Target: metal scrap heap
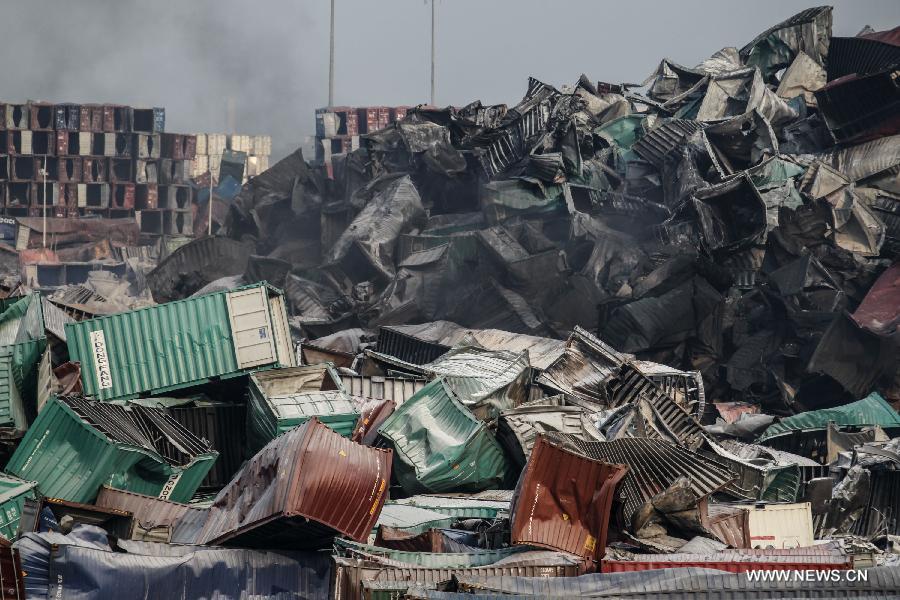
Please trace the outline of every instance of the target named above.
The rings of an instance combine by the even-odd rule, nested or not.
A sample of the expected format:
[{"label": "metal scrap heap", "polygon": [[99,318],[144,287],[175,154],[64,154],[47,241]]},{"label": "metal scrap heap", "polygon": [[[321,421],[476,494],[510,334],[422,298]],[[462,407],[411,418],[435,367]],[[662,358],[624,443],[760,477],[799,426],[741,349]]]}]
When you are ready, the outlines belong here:
[{"label": "metal scrap heap", "polygon": [[[663,59],[642,85],[580,79],[560,88],[530,78],[524,98],[516,105],[410,108],[354,132],[356,112],[337,106],[316,116],[329,127],[327,161],[306,162],[299,150],[250,180],[213,211],[217,233],[177,247],[143,245],[138,230],[52,227],[73,249],[109,237],[127,268],[46,294],[23,287],[0,302],[0,451],[5,457],[0,510],[0,586],[2,598],[110,598],[134,587],[146,598],[267,597],[290,598],[703,597],[724,588],[732,598],[817,597],[835,593],[861,598],[900,597],[900,166],[900,29],[833,38],[830,6],[803,10],[739,48],[723,48],[694,68]],[[16,222],[24,249],[49,226],[24,217]],[[744,572],[817,572],[820,580],[754,579]]]}]

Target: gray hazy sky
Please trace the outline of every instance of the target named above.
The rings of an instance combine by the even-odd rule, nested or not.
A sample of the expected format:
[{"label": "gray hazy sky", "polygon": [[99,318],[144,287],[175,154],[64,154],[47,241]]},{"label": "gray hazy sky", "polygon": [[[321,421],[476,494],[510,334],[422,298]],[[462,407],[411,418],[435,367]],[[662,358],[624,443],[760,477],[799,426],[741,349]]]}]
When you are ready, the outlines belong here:
[{"label": "gray hazy sky", "polygon": [[[226,96],[235,98],[237,132],[272,134],[276,154],[288,153],[314,131],[314,109],[327,103],[329,0],[3,0],[4,43],[2,100],[43,99],[56,102],[113,102],[144,106],[166,106],[168,131],[224,131]],[[664,56],[691,67],[723,46],[741,46],[770,26],[814,3],[791,0],[652,1],[550,0],[437,0],[437,104],[462,104],[478,98],[487,103],[515,103],[523,95],[529,74],[552,84],[574,83],[583,71],[593,80],[641,82]],[[423,0],[336,0],[336,105],[412,105],[428,101],[430,8]],[[834,2],[834,35],[854,35],[867,23],[879,30],[900,25],[900,0],[843,0]]]}]

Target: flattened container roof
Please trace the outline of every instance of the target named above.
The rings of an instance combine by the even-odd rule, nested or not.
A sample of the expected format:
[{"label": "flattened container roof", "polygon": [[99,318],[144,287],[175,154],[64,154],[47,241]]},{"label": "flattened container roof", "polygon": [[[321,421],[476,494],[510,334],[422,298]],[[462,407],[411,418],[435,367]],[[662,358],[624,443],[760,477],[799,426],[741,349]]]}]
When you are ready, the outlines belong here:
[{"label": "flattened container roof", "polygon": [[728,573],[708,568],[688,567],[625,573],[599,573],[567,578],[551,578],[512,576],[479,577],[475,575],[461,574],[456,577],[460,591],[480,594],[509,594],[504,598],[602,598],[688,600],[698,600],[702,598],[728,598],[736,600],[771,600],[775,598],[853,598],[859,600],[885,600],[895,597],[900,589],[900,569],[889,567],[877,567],[866,570],[868,577],[851,582],[843,579],[838,586],[832,581],[813,581],[797,578],[775,581],[752,580],[744,574]]},{"label": "flattened container roof", "polygon": [[698,498],[703,498],[725,487],[734,477],[727,467],[701,455],[669,442],[645,438],[627,438],[606,442],[586,442],[572,436],[561,434],[551,434],[547,438],[555,443],[560,443],[591,458],[628,466],[629,470],[623,481],[622,489],[625,496],[625,516],[628,521],[643,504],[657,494],[667,489],[681,476],[689,477],[692,490]]},{"label": "flattened container roof", "polygon": [[838,407],[805,412],[783,419],[767,428],[758,441],[762,442],[771,438],[802,430],[825,430],[830,421],[842,426],[857,426],[878,425],[885,428],[895,428],[900,427],[900,415],[876,392],[872,392],[870,395],[858,401]]},{"label": "flattened container roof", "polygon": [[45,496],[83,503],[93,501],[102,484],[179,501],[190,500],[218,456],[206,441],[197,438],[162,410],[136,406],[127,407],[75,397],[59,397],[53,396],[42,409],[7,465],[7,471],[20,477],[36,481],[40,492]]},{"label": "flattened container roof", "polygon": [[589,559],[601,558],[605,551],[610,513],[617,486],[626,475],[628,467],[591,459],[551,444],[541,435],[536,443],[519,484],[511,510],[510,526],[512,544],[528,544],[563,551]]},{"label": "flattened container roof", "polygon": [[733,573],[743,573],[748,571],[777,570],[810,570],[823,571],[835,569],[844,570],[852,567],[852,558],[848,556],[843,557],[823,555],[770,555],[702,554],[673,553],[665,554],[636,555],[633,560],[604,560],[601,564],[601,572],[607,573],[690,567],[712,568]]},{"label": "flattened container roof", "polygon": [[500,486],[506,476],[506,462],[502,450],[490,431],[464,405],[442,379],[436,379],[399,407],[379,428],[379,435],[392,444],[396,451],[395,468],[397,479],[407,493],[453,491],[474,492]]},{"label": "flattened container roof", "polygon": [[216,497],[200,537],[204,543],[271,548],[319,548],[328,546],[337,533],[361,542],[365,541],[375,525],[385,499],[390,478],[392,451],[361,446],[335,433],[315,417],[275,439],[258,452]]},{"label": "flattened container roof", "polygon": [[440,553],[399,550],[359,543],[347,540],[335,538],[335,549],[339,555],[375,560],[381,558],[411,566],[420,566],[432,568],[464,568],[486,566],[528,550],[524,547],[510,547],[493,550],[474,549],[473,551]]},{"label": "flattened container roof", "polygon": [[501,513],[509,511],[510,501],[494,499],[485,499],[472,496],[461,496],[430,494],[422,494],[392,501],[394,504],[414,506],[450,515],[454,517],[466,519],[474,518],[491,519],[495,518]]},{"label": "flattened container roof", "polygon": [[464,576],[481,578],[493,576],[504,578],[514,576],[530,576],[543,578],[572,577],[578,574],[580,565],[572,559],[559,555],[552,557],[545,555],[543,559],[534,561],[530,564],[502,565],[490,565],[482,567],[461,568],[394,567],[364,560],[339,557],[335,557],[335,597],[347,600],[362,600],[362,582],[405,582],[409,585],[420,584],[435,584]]},{"label": "flattened container roof", "polygon": [[[157,394],[206,382],[211,379],[234,376],[248,371],[278,365],[278,359],[259,362],[239,361],[236,349],[277,338],[281,316],[273,313],[273,299],[281,296],[281,291],[263,283],[101,317],[65,325],[70,359],[83,364],[82,379],[85,393],[102,399],[133,398],[140,394]],[[256,313],[234,312],[235,331],[231,323],[229,301],[236,292],[247,292],[257,288],[264,290],[262,297],[270,299],[266,307],[257,307],[266,321],[250,329],[243,328],[250,321],[257,322]],[[291,359],[276,351],[282,361],[289,366]]]},{"label": "flattened container roof", "polygon": [[386,502],[383,507],[378,519],[377,525],[403,530],[410,533],[420,533],[429,529],[450,527],[455,518],[447,513],[406,504],[399,504],[395,502]]}]

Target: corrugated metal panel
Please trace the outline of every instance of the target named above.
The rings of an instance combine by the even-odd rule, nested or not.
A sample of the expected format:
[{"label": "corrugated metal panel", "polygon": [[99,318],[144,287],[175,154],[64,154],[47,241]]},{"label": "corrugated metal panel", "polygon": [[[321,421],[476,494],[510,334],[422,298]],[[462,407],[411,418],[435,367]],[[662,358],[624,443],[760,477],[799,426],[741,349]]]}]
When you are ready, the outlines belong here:
[{"label": "corrugated metal panel", "polygon": [[340,556],[354,557],[377,561],[382,558],[392,562],[403,563],[412,566],[419,566],[431,568],[464,568],[486,566],[528,550],[521,547],[511,547],[494,550],[473,549],[474,551],[438,553],[400,550],[364,544],[338,538],[335,541],[335,549]]},{"label": "corrugated metal panel", "polygon": [[[226,298],[230,292],[221,292],[69,324],[66,328],[70,358],[84,364],[82,375],[85,393],[102,399],[127,398],[142,394],[156,394],[205,382],[212,378],[234,376],[247,370],[240,367],[234,350],[235,336],[230,326]],[[250,286],[242,289],[266,289],[271,294],[281,294],[269,286]],[[291,364],[290,357],[280,357],[283,364]],[[279,361],[273,360],[266,365],[277,365]],[[263,335],[257,330],[253,335]],[[270,329],[265,335],[271,337]]]},{"label": "corrugated metal panel", "polygon": [[244,459],[243,451],[245,447],[247,406],[243,404],[230,404],[218,402],[192,406],[179,406],[166,409],[172,418],[197,437],[209,441],[211,448],[219,453],[218,458],[202,483],[201,487],[219,489],[227,484],[242,465]]},{"label": "corrugated metal panel", "polygon": [[463,495],[459,496],[432,494],[424,494],[391,501],[396,505],[408,505],[431,510],[458,518],[469,519],[475,518],[488,519],[493,519],[509,511],[510,501],[506,500],[480,499],[475,495],[467,496]]},{"label": "corrugated metal panel", "polygon": [[391,467],[391,452],[358,445],[335,433],[314,418],[272,441],[251,459],[229,485],[221,491],[214,501],[200,539],[205,542],[252,547],[322,547],[329,544],[337,532],[359,541],[365,541],[374,526],[386,496]]},{"label": "corrugated metal panel", "polygon": [[662,167],[668,157],[678,148],[696,131],[703,128],[704,124],[697,121],[682,119],[668,119],[644,134],[633,146],[634,152],[658,168]]},{"label": "corrugated metal panel", "polygon": [[703,525],[720,541],[734,548],[744,549],[750,547],[749,532],[747,521],[747,512],[739,506],[718,505],[710,503],[707,508],[707,513],[703,521]]},{"label": "corrugated metal panel", "polygon": [[396,449],[395,472],[406,493],[453,491],[478,491],[499,486],[505,477],[506,463],[502,450],[489,430],[463,404],[442,379],[436,379],[399,407],[378,429],[381,436]]},{"label": "corrugated metal panel", "polygon": [[[0,426],[13,427],[19,430],[26,430],[28,426],[23,391],[28,391],[29,387],[26,381],[26,374],[35,372],[46,344],[46,339],[41,339],[13,344],[0,347]],[[32,381],[30,375],[27,381]]]},{"label": "corrugated metal panel", "polygon": [[41,296],[41,302],[42,314],[44,323],[46,330],[64,342],[66,342],[65,325],[75,321],[71,317],[51,302],[45,297]]},{"label": "corrugated metal panel", "polygon": [[19,527],[19,522],[25,500],[36,497],[35,491],[36,483],[23,480],[0,472],[0,534],[9,541],[17,538]]},{"label": "corrugated metal panel", "polygon": [[838,425],[851,426],[867,426],[876,425],[895,428],[900,426],[900,415],[876,392],[872,392],[870,395],[856,402],[833,408],[805,412],[783,419],[767,428],[757,441],[762,442],[771,438],[800,430],[824,430],[829,422],[833,422]]},{"label": "corrugated metal panel", "polygon": [[524,406],[501,412],[497,433],[497,438],[511,459],[523,469],[540,434],[552,431],[579,436],[583,434],[583,419],[589,415],[582,407],[573,406],[542,405]]},{"label": "corrugated metal panel", "polygon": [[12,474],[38,482],[38,489],[43,495],[75,502],[88,502],[94,499],[101,485],[106,484],[143,493],[156,494],[175,500],[188,500],[195,492],[217,456],[204,441],[198,440],[163,411],[136,406],[130,408],[71,397],[53,397],[38,415],[7,465],[7,470]]},{"label": "corrugated metal panel", "polygon": [[630,470],[623,481],[622,487],[625,497],[625,516],[628,521],[641,506],[655,495],[665,490],[680,477],[685,476],[689,478],[692,490],[698,498],[703,498],[725,487],[734,477],[725,466],[675,444],[660,440],[644,438],[625,438],[607,442],[587,442],[562,434],[550,434],[547,438],[554,442],[559,441],[591,458],[628,466]]},{"label": "corrugated metal panel", "polygon": [[450,527],[454,519],[447,512],[431,510],[416,506],[391,502],[385,502],[377,522],[378,527],[384,526],[394,529],[401,529],[407,532],[417,534],[432,528],[439,528]]},{"label": "corrugated metal panel", "polygon": [[607,532],[612,504],[617,486],[626,474],[628,467],[595,460],[565,450],[548,442],[545,437],[539,437],[517,488],[517,495],[511,508],[510,527],[512,544],[527,544],[559,550],[580,556],[590,560],[602,558],[605,552]]},{"label": "corrugated metal panel", "polygon": [[883,534],[894,535],[900,535],[900,521],[897,517],[897,504],[900,497],[900,471],[881,469],[874,469],[870,472],[871,486],[868,497],[859,519],[854,522],[850,529],[853,534],[866,537]]},{"label": "corrugated metal panel", "polygon": [[493,577],[480,577],[460,574],[457,579],[460,591],[477,593],[479,598],[485,598],[487,594],[508,594],[520,599],[555,598],[598,598],[611,597],[631,600],[646,599],[696,600],[714,598],[730,598],[742,600],[771,600],[775,598],[850,598],[861,600],[886,600],[895,597],[900,587],[900,570],[890,567],[868,568],[866,580],[842,580],[839,585],[829,580],[814,581],[798,578],[775,581],[752,580],[743,574],[726,573],[710,569],[689,567],[640,572],[592,574],[569,578],[546,578],[517,576]]},{"label": "corrugated metal panel", "polygon": [[638,416],[643,419],[647,436],[667,440],[694,449],[700,446],[705,438],[705,432],[695,417],[688,413],[686,409],[679,405],[655,383],[647,377],[634,364],[626,363],[617,371],[616,378],[609,387],[610,405],[616,407],[630,404],[636,407]]},{"label": "corrugated metal panel", "polygon": [[572,577],[578,574],[579,566],[572,561],[563,559],[538,561],[534,564],[511,566],[502,565],[468,568],[457,568],[451,569],[416,567],[391,567],[363,560],[335,557],[335,577],[334,596],[343,600],[361,600],[361,582],[384,581],[403,581],[409,584],[432,584],[466,576],[482,577],[497,576],[501,577],[526,576],[545,578],[558,577]]},{"label": "corrugated metal panel", "polygon": [[639,555],[633,560],[602,560],[600,572],[609,573],[692,567],[715,569],[732,573],[744,573],[748,571],[797,570],[813,570],[817,571],[844,570],[852,568],[852,558],[817,555],[769,555],[744,556],[740,555],[698,555],[675,553],[673,554]]},{"label": "corrugated metal panel", "polygon": [[756,548],[790,548],[811,546],[814,540],[811,510],[809,501],[804,503],[755,505],[748,507],[748,526],[750,535],[751,547]]},{"label": "corrugated metal panel", "polygon": [[390,377],[345,375],[341,374],[341,380],[348,393],[353,396],[390,400],[398,406],[410,398],[428,383],[423,379],[394,378]]}]

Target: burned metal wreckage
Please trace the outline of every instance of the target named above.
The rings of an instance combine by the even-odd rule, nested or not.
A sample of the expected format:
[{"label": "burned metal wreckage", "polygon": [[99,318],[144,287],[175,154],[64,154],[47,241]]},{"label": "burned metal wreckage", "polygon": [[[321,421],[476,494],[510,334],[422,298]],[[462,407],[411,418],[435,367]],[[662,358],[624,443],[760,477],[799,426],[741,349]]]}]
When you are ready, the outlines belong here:
[{"label": "burned metal wreckage", "polygon": [[[47,229],[76,261],[99,255],[116,263],[68,285],[35,285],[49,279],[9,260],[8,297],[0,300],[0,448],[5,456],[0,533],[15,543],[2,545],[2,598],[105,598],[119,585],[142,587],[147,598],[259,597],[421,598],[589,596],[698,597],[723,587],[735,598],[772,597],[740,574],[747,570],[870,570],[871,578],[846,587],[858,599],[900,596],[900,337],[899,30],[832,38],[830,6],[805,10],[739,48],[724,48],[693,68],[664,59],[641,86],[579,80],[560,89],[532,78],[518,105],[410,108],[383,129],[372,128],[325,163],[307,162],[299,150],[250,180],[214,213],[216,236],[147,245],[133,222],[75,228],[56,219],[19,218],[14,254],[42,252],[33,241]],[[776,595],[794,597],[799,588],[782,581]]]}]

